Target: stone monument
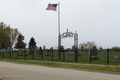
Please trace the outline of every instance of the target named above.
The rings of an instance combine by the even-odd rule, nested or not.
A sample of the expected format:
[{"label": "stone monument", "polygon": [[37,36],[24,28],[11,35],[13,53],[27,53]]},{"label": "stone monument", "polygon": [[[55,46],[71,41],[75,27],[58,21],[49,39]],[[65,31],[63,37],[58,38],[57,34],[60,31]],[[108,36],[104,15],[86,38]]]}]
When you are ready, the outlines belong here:
[{"label": "stone monument", "polygon": [[91,60],[98,60],[99,58],[97,55],[97,51],[96,46],[93,46],[92,50],[91,48]]},{"label": "stone monument", "polygon": [[46,56],[50,56],[50,51],[49,49],[45,55]]},{"label": "stone monument", "polygon": [[22,50],[20,48],[18,51],[18,56],[23,56]]}]

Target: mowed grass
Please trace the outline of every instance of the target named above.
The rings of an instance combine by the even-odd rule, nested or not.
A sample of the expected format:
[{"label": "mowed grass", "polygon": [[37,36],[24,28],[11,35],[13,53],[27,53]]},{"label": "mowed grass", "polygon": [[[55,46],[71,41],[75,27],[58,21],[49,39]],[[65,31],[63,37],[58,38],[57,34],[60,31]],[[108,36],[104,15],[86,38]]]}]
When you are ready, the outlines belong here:
[{"label": "mowed grass", "polygon": [[[63,58],[64,58],[63,56],[65,56],[65,63],[66,62],[71,62],[76,63],[74,59],[75,57],[75,53],[72,55],[68,55],[68,52],[65,52],[65,54],[66,55],[61,55],[61,60],[58,59],[58,53],[59,52],[55,51],[53,53],[53,61],[62,62],[63,62]],[[82,56],[79,56],[77,57],[78,59],[77,63],[90,63],[90,55],[88,55],[88,52],[82,52]],[[45,61],[52,61],[52,53],[51,51],[50,54],[51,56],[46,56],[44,55],[48,52],[44,51],[43,54],[43,58],[42,60],[42,55],[38,56],[38,54],[34,52],[34,60],[39,60],[42,61],[40,60]],[[99,53],[98,54],[99,60],[92,60],[91,63],[94,64],[107,64],[107,56],[103,56],[106,54],[101,55],[103,54]],[[109,56],[109,64],[118,65],[120,65],[120,59],[114,59],[111,57],[114,56],[120,56],[120,52],[118,52],[112,53],[111,51],[111,54],[112,56]],[[18,60],[25,60],[23,59],[29,60],[33,60],[33,55],[28,55],[30,56],[18,56]],[[15,53],[11,53],[11,59],[17,59],[17,52],[13,52]],[[10,54],[4,53],[4,59],[10,59]],[[3,59],[3,54],[0,54],[0,59]],[[30,52],[25,52],[28,53]]]},{"label": "mowed grass", "polygon": [[45,62],[41,62],[37,60],[38,61],[34,60],[36,61],[24,60],[8,59],[0,59],[0,61],[14,62],[17,63],[21,63],[25,64],[23,63],[28,64],[41,65],[45,66],[54,67],[64,68],[71,69],[84,70],[96,71],[105,72],[119,73],[120,73],[120,67],[116,67],[104,66],[90,65],[86,65],[76,64],[78,65],[74,64],[65,64],[59,63]]}]

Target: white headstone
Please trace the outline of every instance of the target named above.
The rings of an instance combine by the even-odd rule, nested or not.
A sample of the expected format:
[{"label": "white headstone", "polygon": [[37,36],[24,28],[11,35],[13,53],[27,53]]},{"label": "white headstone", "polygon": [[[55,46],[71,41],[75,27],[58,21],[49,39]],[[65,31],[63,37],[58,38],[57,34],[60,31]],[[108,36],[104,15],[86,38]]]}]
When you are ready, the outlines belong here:
[{"label": "white headstone", "polygon": [[7,54],[10,54],[8,53],[12,51],[12,50],[11,46],[10,48],[9,46],[7,49]]},{"label": "white headstone", "polygon": [[80,52],[76,54],[78,55],[76,56],[82,56],[82,53]]},{"label": "white headstone", "polygon": [[90,50],[89,48],[88,55],[90,55]]},{"label": "white headstone", "polygon": [[103,51],[101,51],[101,55],[103,55]]},{"label": "white headstone", "polygon": [[38,53],[38,47],[36,47],[35,50],[36,53]]},{"label": "white headstone", "polygon": [[50,56],[50,53],[48,52],[44,55],[46,56]]},{"label": "white headstone", "polygon": [[[105,53],[105,56],[107,56],[107,50]],[[109,56],[111,56],[110,51],[108,53]]]},{"label": "white headstone", "polygon": [[0,54],[3,54],[3,51],[0,51]]},{"label": "white headstone", "polygon": [[120,59],[120,56],[114,56],[114,59]]},{"label": "white headstone", "polygon": [[22,49],[19,49],[18,54],[18,56],[22,56],[23,54],[21,50]]},{"label": "white headstone", "polygon": [[64,53],[61,53],[62,56]]},{"label": "white headstone", "polygon": [[73,52],[68,52],[68,55],[73,55],[75,53]]}]

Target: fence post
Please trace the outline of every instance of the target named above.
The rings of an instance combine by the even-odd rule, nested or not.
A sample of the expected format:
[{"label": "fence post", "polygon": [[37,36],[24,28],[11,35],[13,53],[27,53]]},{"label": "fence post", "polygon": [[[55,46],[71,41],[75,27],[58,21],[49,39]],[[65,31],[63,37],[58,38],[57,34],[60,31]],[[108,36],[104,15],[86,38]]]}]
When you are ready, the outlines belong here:
[{"label": "fence post", "polygon": [[4,58],[4,50],[3,52],[3,60]]},{"label": "fence post", "polygon": [[11,58],[11,50],[10,52],[10,60]]},{"label": "fence post", "polygon": [[109,50],[111,49],[107,49],[107,64],[109,64]]},{"label": "fence post", "polygon": [[63,49],[63,62],[65,62],[65,51]]},{"label": "fence post", "polygon": [[24,50],[24,59],[26,59],[26,50]]},{"label": "fence post", "polygon": [[90,48],[90,64],[92,60],[91,61],[91,56],[92,50]]},{"label": "fence post", "polygon": [[43,49],[42,51],[42,61],[43,59]]},{"label": "fence post", "polygon": [[61,51],[62,50],[58,49],[58,59],[61,60]]},{"label": "fence post", "polygon": [[17,52],[17,60],[18,58],[18,50]]},{"label": "fence post", "polygon": [[34,59],[34,51],[32,51],[33,57],[33,61]]},{"label": "fence post", "polygon": [[53,60],[53,49],[52,51],[52,62]]},{"label": "fence post", "polygon": [[59,58],[59,48],[58,50],[58,60]]},{"label": "fence post", "polygon": [[76,52],[76,60],[75,60],[77,63],[77,49]]},{"label": "fence post", "polygon": [[74,59],[76,62],[76,57],[75,59],[76,55],[75,50],[74,51]]}]

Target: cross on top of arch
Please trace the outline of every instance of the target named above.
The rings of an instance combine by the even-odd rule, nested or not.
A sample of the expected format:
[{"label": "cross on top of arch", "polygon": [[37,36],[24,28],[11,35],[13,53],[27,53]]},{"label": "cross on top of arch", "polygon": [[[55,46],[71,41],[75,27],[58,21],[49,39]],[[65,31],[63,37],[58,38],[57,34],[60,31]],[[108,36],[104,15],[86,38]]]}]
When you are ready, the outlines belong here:
[{"label": "cross on top of arch", "polygon": [[[70,37],[74,37],[74,33],[73,33],[68,31],[68,28],[66,33],[65,31],[64,33],[60,35],[61,39],[64,38]],[[76,35],[78,33],[76,32],[75,32]]]}]

